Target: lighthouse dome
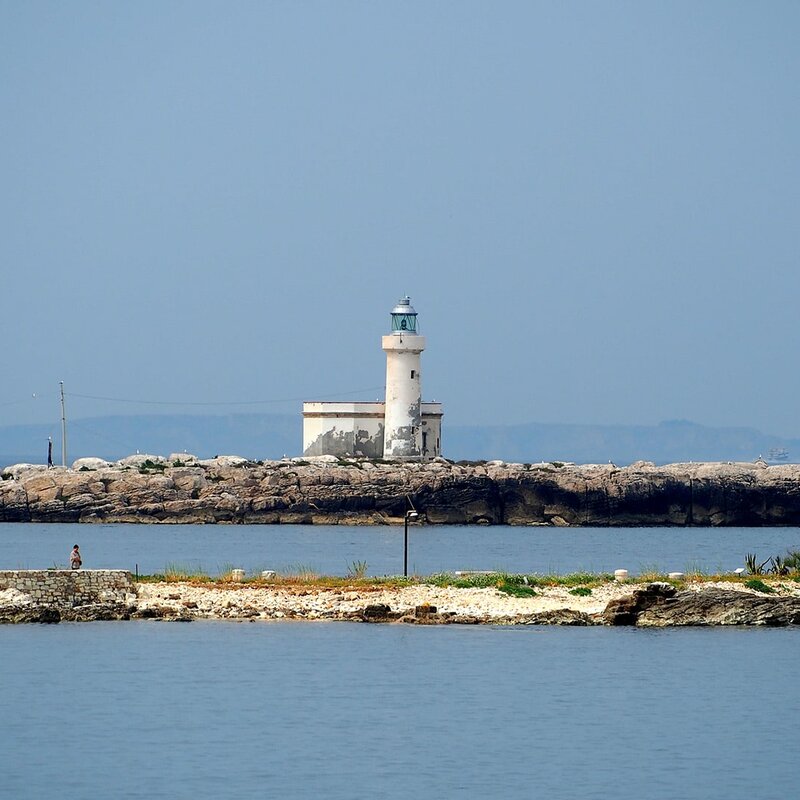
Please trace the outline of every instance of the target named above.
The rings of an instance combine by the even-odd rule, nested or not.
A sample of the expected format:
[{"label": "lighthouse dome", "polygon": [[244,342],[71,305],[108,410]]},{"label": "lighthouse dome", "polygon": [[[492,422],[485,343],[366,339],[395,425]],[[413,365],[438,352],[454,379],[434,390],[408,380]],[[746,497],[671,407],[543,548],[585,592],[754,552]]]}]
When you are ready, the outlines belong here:
[{"label": "lighthouse dome", "polygon": [[408,333],[413,334],[417,332],[417,313],[411,305],[410,301],[410,297],[406,296],[399,301],[392,310],[391,315],[391,329],[393,333]]}]

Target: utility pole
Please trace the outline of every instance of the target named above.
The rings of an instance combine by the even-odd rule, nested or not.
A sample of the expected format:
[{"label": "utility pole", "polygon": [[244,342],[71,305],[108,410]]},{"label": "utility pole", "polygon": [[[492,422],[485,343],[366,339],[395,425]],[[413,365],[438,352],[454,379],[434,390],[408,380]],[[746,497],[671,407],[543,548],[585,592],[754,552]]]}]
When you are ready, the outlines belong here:
[{"label": "utility pole", "polygon": [[60,380],[60,395],[61,411],[62,433],[62,466],[66,467],[67,457],[67,443],[66,420],[65,408],[64,389],[64,382]]}]

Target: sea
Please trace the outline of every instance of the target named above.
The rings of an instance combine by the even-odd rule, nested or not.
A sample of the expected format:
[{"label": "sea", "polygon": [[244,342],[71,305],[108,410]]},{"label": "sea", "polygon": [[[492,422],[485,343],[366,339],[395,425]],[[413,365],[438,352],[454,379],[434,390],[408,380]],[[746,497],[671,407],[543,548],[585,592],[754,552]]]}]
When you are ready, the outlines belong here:
[{"label": "sea", "polygon": [[[0,626],[0,798],[409,798],[610,798],[765,800],[798,796],[797,753],[800,742],[800,702],[795,681],[800,653],[800,629],[739,628],[667,629],[378,625],[301,622],[177,622],[135,621]],[[0,526],[0,568],[46,567],[65,563],[73,543],[80,543],[85,565],[161,571],[169,564],[197,565],[212,573],[234,566],[346,574],[353,562],[368,562],[368,574],[396,574],[402,566],[403,528],[248,526],[93,526],[4,524]],[[463,569],[505,569],[516,572],[734,569],[749,551],[765,557],[799,548],[799,529],[551,529],[490,527],[420,528],[409,529],[409,562],[418,573]]]}]

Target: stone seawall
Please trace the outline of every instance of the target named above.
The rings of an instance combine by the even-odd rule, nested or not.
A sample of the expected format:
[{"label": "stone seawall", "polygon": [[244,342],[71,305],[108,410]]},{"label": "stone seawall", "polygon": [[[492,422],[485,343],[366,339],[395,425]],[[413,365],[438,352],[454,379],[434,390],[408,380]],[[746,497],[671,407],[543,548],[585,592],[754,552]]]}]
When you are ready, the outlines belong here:
[{"label": "stone seawall", "polygon": [[111,465],[96,459],[72,469],[19,465],[0,470],[0,522],[70,522],[382,524],[401,522],[410,501],[424,522],[434,524],[488,524],[580,526],[727,526],[800,525],[800,466],[757,463],[653,464],[643,461],[623,468],[607,465],[477,463],[456,465],[441,458],[426,464],[394,464],[365,460],[342,461],[329,456],[254,463],[231,457],[188,463],[180,459],[136,456]]},{"label": "stone seawall", "polygon": [[26,602],[57,608],[71,608],[93,604],[106,604],[125,603],[127,598],[137,592],[131,574],[125,570],[54,570],[0,570],[0,592],[16,592],[26,596]]}]

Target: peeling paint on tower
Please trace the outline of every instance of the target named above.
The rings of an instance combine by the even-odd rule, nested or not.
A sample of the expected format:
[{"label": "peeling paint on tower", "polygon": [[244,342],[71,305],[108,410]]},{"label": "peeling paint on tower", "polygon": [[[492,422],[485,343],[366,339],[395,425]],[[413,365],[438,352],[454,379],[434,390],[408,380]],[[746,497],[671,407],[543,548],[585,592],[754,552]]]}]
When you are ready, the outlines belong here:
[{"label": "peeling paint on tower", "polygon": [[441,421],[443,414],[442,404],[421,402],[421,354],[425,347],[425,338],[418,333],[416,312],[411,305],[410,298],[404,297],[391,311],[391,333],[382,337],[382,346],[386,354],[386,387],[385,402],[352,403],[342,402],[304,402],[303,407],[303,453],[307,456],[329,455],[406,460],[429,460],[441,454]]}]

